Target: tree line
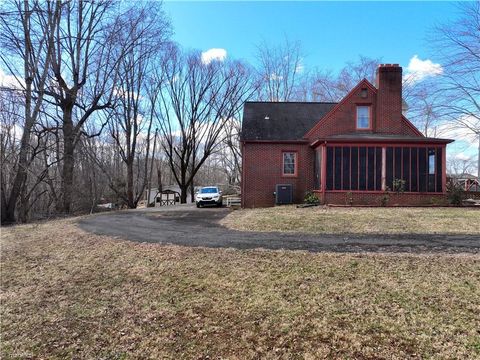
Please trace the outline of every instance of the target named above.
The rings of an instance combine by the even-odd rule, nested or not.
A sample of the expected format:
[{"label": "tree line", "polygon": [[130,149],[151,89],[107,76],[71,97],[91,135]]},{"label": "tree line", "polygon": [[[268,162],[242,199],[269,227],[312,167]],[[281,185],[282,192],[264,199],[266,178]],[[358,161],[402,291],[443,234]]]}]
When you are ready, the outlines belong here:
[{"label": "tree line", "polygon": [[[0,4],[0,64],[8,79],[0,89],[1,145],[1,224],[34,218],[93,211],[99,203],[107,201],[135,209],[147,190],[173,184],[179,185],[181,202],[193,197],[194,186],[211,183],[239,184],[241,176],[241,154],[239,144],[242,105],[247,100],[282,101],[338,101],[363,77],[373,82],[377,65],[381,60],[361,56],[336,73],[320,69],[304,70],[305,56],[300,43],[285,38],[280,44],[258,43],[255,64],[229,58],[225,60],[205,59],[199,50],[187,50],[172,41],[172,26],[160,3],[72,0],[43,1],[37,0],[10,0]],[[426,135],[434,135],[447,118],[449,126],[469,131],[474,137],[480,134],[479,80],[480,66],[479,6],[478,2],[464,5],[458,23],[436,29],[436,44],[440,49],[445,71],[441,76],[420,82],[405,80],[405,102],[411,105],[408,114]]]}]

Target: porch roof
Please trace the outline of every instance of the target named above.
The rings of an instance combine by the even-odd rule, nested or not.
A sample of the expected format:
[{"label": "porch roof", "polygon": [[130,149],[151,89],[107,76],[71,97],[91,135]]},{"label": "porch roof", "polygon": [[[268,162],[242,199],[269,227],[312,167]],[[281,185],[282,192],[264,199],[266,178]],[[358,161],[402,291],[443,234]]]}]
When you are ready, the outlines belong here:
[{"label": "porch roof", "polygon": [[403,135],[384,134],[374,133],[352,133],[348,134],[344,134],[334,135],[317,139],[310,144],[310,146],[315,147],[323,143],[387,143],[391,144],[394,143],[405,144],[409,143],[438,144],[447,144],[452,142],[455,140],[427,137],[423,137]]}]

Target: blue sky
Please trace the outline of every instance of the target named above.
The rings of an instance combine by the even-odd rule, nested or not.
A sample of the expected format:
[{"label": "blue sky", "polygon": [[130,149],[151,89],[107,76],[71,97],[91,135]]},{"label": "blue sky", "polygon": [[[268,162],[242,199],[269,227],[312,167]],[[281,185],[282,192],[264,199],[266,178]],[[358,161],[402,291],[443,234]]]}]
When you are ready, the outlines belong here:
[{"label": "blue sky", "polygon": [[[435,25],[445,23],[457,18],[458,11],[454,2],[415,2],[411,1],[399,2],[277,2],[267,1],[255,2],[223,1],[210,2],[200,1],[168,1],[164,2],[164,8],[171,20],[174,30],[174,40],[186,48],[207,51],[211,49],[225,49],[228,58],[244,59],[254,64],[256,46],[264,41],[270,44],[279,44],[286,36],[293,41],[300,41],[305,54],[303,65],[306,70],[316,68],[337,71],[344,67],[346,62],[356,60],[361,55],[373,58],[380,58],[386,63],[398,63],[404,67],[404,73],[411,71],[409,65],[417,68],[412,71],[421,71],[420,76],[427,76],[437,71],[438,61],[429,46],[428,39],[430,32]],[[449,155],[463,158],[476,155],[476,145],[474,141],[457,140],[454,144],[449,146]],[[460,139],[455,134],[445,134]]]},{"label": "blue sky", "polygon": [[411,58],[417,54],[421,59],[428,58],[433,59],[426,38],[430,29],[437,23],[442,23],[455,16],[456,10],[454,4],[446,2],[260,2],[183,2],[167,1],[164,5],[167,13],[171,18],[175,32],[174,39],[187,48],[196,48],[204,51],[213,48],[224,48],[227,52],[228,56],[253,61],[254,47],[263,40],[269,43],[280,42],[286,34],[290,40],[300,40],[306,54],[304,66],[336,70],[342,68],[347,61],[354,60],[360,55],[382,58],[387,63],[392,62],[407,66]]}]

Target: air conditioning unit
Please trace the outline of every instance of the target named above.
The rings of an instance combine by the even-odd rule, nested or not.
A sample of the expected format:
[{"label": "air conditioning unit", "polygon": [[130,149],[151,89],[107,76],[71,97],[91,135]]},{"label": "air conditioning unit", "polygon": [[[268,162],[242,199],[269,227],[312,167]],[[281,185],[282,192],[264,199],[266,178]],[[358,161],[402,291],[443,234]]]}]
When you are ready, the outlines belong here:
[{"label": "air conditioning unit", "polygon": [[276,186],[276,190],[275,194],[276,198],[276,203],[277,205],[288,204],[292,204],[293,202],[293,186],[290,184],[277,184]]}]

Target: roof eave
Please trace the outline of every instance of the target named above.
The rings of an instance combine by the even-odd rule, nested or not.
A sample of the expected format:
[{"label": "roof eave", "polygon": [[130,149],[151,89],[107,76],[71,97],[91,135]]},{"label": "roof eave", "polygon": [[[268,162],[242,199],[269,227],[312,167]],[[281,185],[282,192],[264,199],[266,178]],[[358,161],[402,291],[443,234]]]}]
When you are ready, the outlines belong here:
[{"label": "roof eave", "polygon": [[417,139],[393,139],[385,138],[381,139],[367,138],[360,138],[320,138],[309,144],[312,147],[316,147],[321,143],[325,144],[330,143],[374,143],[381,144],[386,143],[390,144],[394,143],[401,144],[416,144],[420,143],[429,144],[449,144],[455,141],[451,139],[430,138],[420,137]]}]

